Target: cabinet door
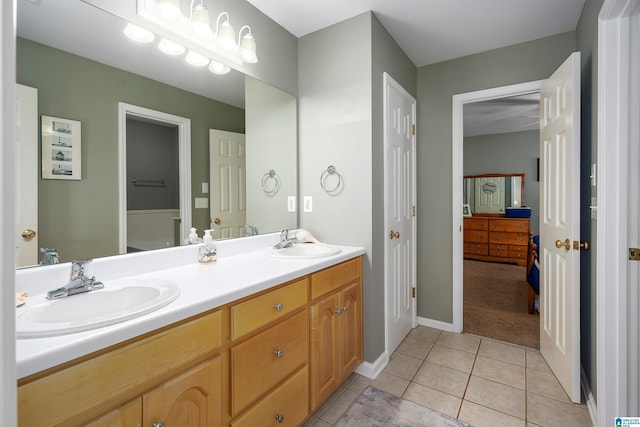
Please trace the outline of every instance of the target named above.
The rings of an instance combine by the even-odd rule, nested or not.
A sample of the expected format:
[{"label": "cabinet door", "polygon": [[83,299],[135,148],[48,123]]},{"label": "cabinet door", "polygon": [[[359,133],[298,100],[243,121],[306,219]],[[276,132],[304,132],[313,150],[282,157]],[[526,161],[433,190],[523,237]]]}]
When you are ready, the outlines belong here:
[{"label": "cabinet door", "polygon": [[361,319],[362,307],[362,301],[360,287],[360,283],[357,282],[340,292],[341,306],[340,305],[341,313],[339,317],[340,329],[340,348],[341,356],[339,359],[342,379],[346,378],[358,366],[362,359],[362,323]]},{"label": "cabinet door", "polygon": [[157,422],[163,422],[168,427],[176,426],[185,427],[218,426],[222,425],[222,356],[218,356],[205,362],[166,382],[143,396],[143,414],[144,426],[150,426]]},{"label": "cabinet door", "polygon": [[85,427],[137,427],[141,426],[142,420],[142,398],[138,398],[121,407],[111,411],[98,419],[88,423]]},{"label": "cabinet door", "polygon": [[340,305],[340,299],[338,293],[333,293],[310,306],[311,328],[310,363],[311,367],[311,409],[315,410],[339,385],[341,378],[339,355],[338,349],[339,343],[339,317],[336,312]]}]

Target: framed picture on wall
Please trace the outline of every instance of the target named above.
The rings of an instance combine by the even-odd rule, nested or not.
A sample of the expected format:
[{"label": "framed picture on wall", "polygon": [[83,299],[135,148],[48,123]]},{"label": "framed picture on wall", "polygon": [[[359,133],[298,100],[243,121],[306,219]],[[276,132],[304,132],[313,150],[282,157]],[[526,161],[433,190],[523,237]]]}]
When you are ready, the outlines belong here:
[{"label": "framed picture on wall", "polygon": [[463,204],[463,216],[466,217],[471,217],[472,215],[471,209],[469,204]]},{"label": "framed picture on wall", "polygon": [[71,180],[81,180],[81,122],[73,120],[42,115],[41,120],[41,129],[42,179],[48,179]]}]

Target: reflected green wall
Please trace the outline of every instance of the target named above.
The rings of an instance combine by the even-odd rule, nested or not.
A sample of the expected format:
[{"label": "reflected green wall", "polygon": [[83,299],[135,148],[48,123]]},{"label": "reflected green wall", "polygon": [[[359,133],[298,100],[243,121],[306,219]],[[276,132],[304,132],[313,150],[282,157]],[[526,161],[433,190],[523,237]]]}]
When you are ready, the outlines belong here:
[{"label": "reflected green wall", "polygon": [[[82,121],[82,181],[39,180],[39,245],[59,248],[61,261],[110,255],[118,253],[118,102],[124,102],[191,119],[192,197],[207,197],[200,193],[201,182],[208,182],[208,129],[213,128],[244,133],[244,110],[126,72],[24,39],[17,39],[17,82],[38,89],[38,113]],[[209,218],[208,209],[195,209],[193,208],[193,225],[200,229],[207,228]]]}]

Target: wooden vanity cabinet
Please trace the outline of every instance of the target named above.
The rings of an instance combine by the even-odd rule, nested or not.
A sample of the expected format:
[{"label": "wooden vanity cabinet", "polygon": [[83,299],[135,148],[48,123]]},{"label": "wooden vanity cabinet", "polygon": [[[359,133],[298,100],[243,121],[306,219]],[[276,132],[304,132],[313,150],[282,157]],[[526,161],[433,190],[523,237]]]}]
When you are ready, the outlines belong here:
[{"label": "wooden vanity cabinet", "polygon": [[310,335],[311,339],[310,350],[310,387],[311,411],[317,409],[342,383],[362,361],[363,355],[362,344],[362,300],[361,257],[311,275],[312,301],[310,307]]}]

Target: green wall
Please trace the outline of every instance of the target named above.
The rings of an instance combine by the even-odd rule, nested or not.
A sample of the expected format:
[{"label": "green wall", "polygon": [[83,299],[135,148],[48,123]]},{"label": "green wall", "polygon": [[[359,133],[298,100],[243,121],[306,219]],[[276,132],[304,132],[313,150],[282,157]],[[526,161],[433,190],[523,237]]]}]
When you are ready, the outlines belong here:
[{"label": "green wall", "polygon": [[[51,246],[59,249],[62,261],[81,258],[90,258],[118,253],[118,103],[123,102],[189,118],[191,122],[192,197],[207,197],[199,193],[201,182],[208,182],[208,129],[213,128],[243,133],[245,119],[243,110],[130,73],[126,72],[24,39],[17,39],[17,82],[38,89],[39,114],[82,121],[82,181],[38,180],[40,246]],[[209,219],[208,209],[193,209],[193,225],[199,229],[207,228]]]},{"label": "green wall", "polygon": [[568,32],[554,36],[418,68],[417,170],[418,190],[418,302],[418,316],[447,323],[452,323],[452,270],[453,256],[452,231],[453,223],[451,178],[452,174],[452,95],[537,80],[548,78],[576,47],[575,32]]}]

